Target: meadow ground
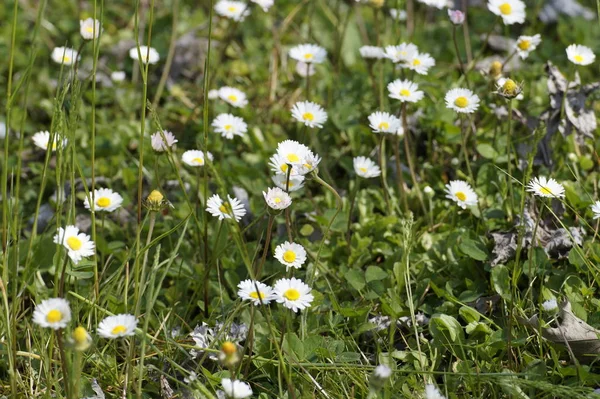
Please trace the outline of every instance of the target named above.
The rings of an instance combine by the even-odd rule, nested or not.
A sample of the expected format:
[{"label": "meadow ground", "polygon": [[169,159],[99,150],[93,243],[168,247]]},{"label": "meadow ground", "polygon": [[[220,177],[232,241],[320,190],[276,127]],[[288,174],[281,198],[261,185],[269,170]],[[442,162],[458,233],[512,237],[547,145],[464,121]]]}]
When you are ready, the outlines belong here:
[{"label": "meadow ground", "polygon": [[599,387],[600,263],[597,127],[600,5],[590,0],[385,0],[208,0],[78,1],[8,0],[0,4],[0,55],[1,123],[0,398],[373,398],[594,398]]}]

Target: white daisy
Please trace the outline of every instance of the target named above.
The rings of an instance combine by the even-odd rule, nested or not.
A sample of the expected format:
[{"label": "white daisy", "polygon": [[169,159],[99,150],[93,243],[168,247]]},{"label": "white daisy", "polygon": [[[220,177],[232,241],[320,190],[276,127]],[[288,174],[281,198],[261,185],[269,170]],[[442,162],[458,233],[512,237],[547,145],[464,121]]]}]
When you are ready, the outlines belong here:
[{"label": "white daisy", "polygon": [[55,47],[52,52],[51,57],[54,62],[65,65],[70,66],[74,65],[78,59],[78,55],[77,51],[71,48],[65,47]]},{"label": "white daisy", "polygon": [[207,94],[208,99],[210,100],[214,100],[219,98],[219,90],[215,89],[211,89]]},{"label": "white daisy", "polygon": [[374,370],[373,374],[377,377],[381,379],[387,379],[391,376],[392,372],[391,368],[386,365],[380,364]]},{"label": "white daisy", "polygon": [[446,198],[455,201],[462,209],[466,209],[466,207],[477,205],[478,200],[478,196],[467,182],[460,180],[456,180],[448,182],[445,187]]},{"label": "white daisy", "polygon": [[366,59],[380,59],[385,57],[385,54],[383,48],[375,46],[362,46],[359,50],[361,56]]},{"label": "white daisy", "polygon": [[[101,189],[96,189],[92,195],[94,211],[112,212],[117,209],[122,205],[123,199],[121,195],[108,188],[99,188]],[[84,200],[84,205],[87,210],[91,210],[89,198],[87,196]]]},{"label": "white daisy", "polygon": [[289,194],[279,187],[273,188],[268,188],[267,192],[263,192],[263,196],[266,202],[269,207],[275,210],[282,210],[287,208],[292,204],[292,200]]},{"label": "white daisy", "polygon": [[518,38],[515,44],[515,49],[518,53],[521,59],[526,59],[531,52],[534,51],[541,42],[541,34],[537,34],[533,36],[527,36],[523,35]]},{"label": "white daisy", "polygon": [[293,168],[290,172],[291,176],[304,175],[310,172],[316,168],[321,160],[319,156],[313,153],[309,148],[304,145],[292,140],[286,140],[278,144],[277,152],[270,158],[269,165],[274,172],[280,174],[287,174],[288,172],[289,164]]},{"label": "white daisy", "polygon": [[247,213],[241,201],[228,195],[228,201],[226,202],[223,201],[218,194],[215,194],[209,198],[207,202],[207,206],[206,210],[213,216],[219,218],[219,220],[228,219],[234,219],[238,221]]},{"label": "white daisy", "polygon": [[426,399],[446,399],[440,392],[433,384],[427,384],[425,387],[425,393]]},{"label": "white daisy", "polygon": [[249,384],[243,382],[238,380],[232,380],[228,378],[224,378],[221,380],[221,384],[225,393],[229,398],[234,399],[242,399],[249,398],[253,393],[251,388]]},{"label": "white daisy", "polygon": [[286,174],[276,174],[272,176],[273,183],[278,187],[289,192],[296,191],[304,187],[304,183],[305,177],[301,175],[290,176],[288,182],[288,178]]},{"label": "white daisy", "polygon": [[[47,150],[49,145],[50,139],[50,133],[47,131],[42,131],[35,133],[32,137],[33,141],[36,146],[44,150]],[[57,133],[55,133],[53,142],[51,147],[52,151],[56,151],[57,147],[64,148],[67,143],[67,139],[60,139],[60,135]]]},{"label": "white daisy", "polygon": [[454,110],[459,113],[473,113],[478,109],[480,101],[479,97],[472,92],[471,90],[462,88],[455,88],[447,92],[445,98],[446,103],[446,107]]},{"label": "white daisy", "polygon": [[273,6],[274,4],[274,0],[252,0],[250,1],[260,6],[263,10],[263,11],[268,12],[269,8]]},{"label": "white daisy", "polygon": [[218,93],[220,98],[224,101],[237,108],[241,108],[247,105],[248,101],[245,93],[238,89],[231,87],[227,86],[220,88]]},{"label": "white daisy", "polygon": [[321,160],[320,155],[316,154],[309,150],[304,159],[304,162],[300,165],[299,170],[300,175],[305,175],[311,172],[316,169]]},{"label": "white daisy", "polygon": [[326,58],[327,54],[326,50],[322,47],[317,45],[311,44],[302,44],[294,47],[289,50],[289,55],[291,58],[301,62],[318,64],[323,62]]},{"label": "white daisy", "polygon": [[393,19],[401,21],[405,21],[407,18],[407,14],[405,10],[395,9],[393,8],[389,10],[391,18]]},{"label": "white daisy", "polygon": [[60,298],[52,298],[44,300],[35,307],[33,314],[33,322],[45,328],[50,328],[56,330],[66,327],[71,319],[71,312],[69,303],[66,299]]},{"label": "white daisy", "polygon": [[591,209],[593,213],[594,214],[593,219],[597,219],[600,218],[600,201],[596,201],[595,203],[591,205]]},{"label": "white daisy", "polygon": [[368,118],[370,127],[374,133],[396,133],[400,129],[402,129],[401,120],[395,116],[389,113],[377,111],[368,116]]},{"label": "white daisy", "polygon": [[300,280],[293,277],[290,279],[281,279],[276,282],[274,286],[276,301],[295,312],[308,308],[315,297],[309,292],[311,291],[310,287]]},{"label": "white daisy", "polygon": [[274,257],[281,263],[286,266],[286,271],[291,267],[298,269],[306,262],[307,256],[306,251],[302,245],[295,243],[291,243],[286,241],[276,247]]},{"label": "white daisy", "polygon": [[84,20],[80,20],[80,33],[84,40],[89,40],[98,38],[101,32],[101,27],[99,21],[92,18],[88,18]]},{"label": "white daisy", "polygon": [[211,125],[215,130],[215,132],[220,133],[223,137],[231,140],[236,136],[243,136],[247,131],[247,125],[242,118],[229,114],[224,113],[218,115],[213,121]]},{"label": "white daisy", "polygon": [[588,47],[580,45],[572,44],[567,47],[566,51],[568,59],[573,63],[579,65],[588,65],[594,62],[595,59],[595,55],[592,50]]},{"label": "white daisy", "polygon": [[0,139],[4,139],[8,130],[7,126],[5,121],[0,121]]},{"label": "white daisy", "polygon": [[465,15],[462,11],[458,10],[456,10],[448,9],[448,16],[451,22],[455,25],[461,25],[463,24],[465,19]]},{"label": "white daisy", "polygon": [[414,52],[408,60],[407,59],[406,66],[411,70],[413,70],[419,74],[423,75],[427,74],[429,69],[435,65],[435,61],[428,53],[424,53]]},{"label": "white daisy", "polygon": [[558,308],[558,304],[556,299],[554,298],[547,300],[542,303],[542,307],[546,312],[550,312],[555,310]]},{"label": "white daisy", "polygon": [[564,196],[564,188],[562,185],[552,178],[546,178],[545,176],[541,176],[538,178],[534,178],[528,183],[527,187],[527,191],[531,192],[535,195],[542,197],[547,197],[554,198],[552,197],[560,198]]},{"label": "white daisy", "polygon": [[84,233],[80,233],[77,227],[69,224],[64,230],[62,227],[58,228],[58,232],[53,239],[54,243],[63,245],[67,250],[67,254],[76,265],[82,258],[94,255],[95,249],[95,245],[93,241],[91,241],[90,236]]},{"label": "white daisy", "polygon": [[[204,152],[199,150],[187,150],[182,155],[182,161],[188,165],[195,167],[200,166],[204,166],[205,163]],[[210,161],[213,161],[213,156],[210,152],[206,152],[207,156]]]},{"label": "white daisy", "polygon": [[120,314],[107,317],[100,322],[97,329],[98,335],[104,338],[113,339],[135,335],[135,331],[138,321],[134,315],[128,314]]},{"label": "white daisy", "polygon": [[110,76],[112,81],[115,82],[120,82],[124,81],[126,77],[126,73],[123,71],[113,71]]},{"label": "white daisy", "polygon": [[418,90],[418,86],[416,83],[406,80],[398,79],[388,84],[387,88],[389,92],[389,97],[400,100],[402,102],[416,102],[420,100],[424,97],[424,93]]},{"label": "white daisy", "polygon": [[321,106],[312,102],[304,101],[295,103],[291,110],[293,117],[297,120],[304,123],[307,126],[313,128],[315,127],[322,128],[324,123],[327,121],[327,114]]},{"label": "white daisy", "polygon": [[489,0],[488,5],[488,9],[493,13],[501,17],[502,17],[504,24],[509,25],[516,23],[520,23],[520,24],[525,22],[525,3],[520,0]]},{"label": "white daisy", "polygon": [[296,65],[295,70],[298,75],[305,78],[309,76],[313,76],[315,74],[316,70],[314,64],[302,62],[303,61],[300,61],[296,63]]},{"label": "white daisy", "polygon": [[508,99],[517,98],[521,95],[522,91],[522,85],[518,84],[513,80],[509,78],[500,77],[496,82],[496,86],[497,90],[496,93]]},{"label": "white daisy", "polygon": [[267,305],[274,299],[273,294],[273,289],[269,286],[261,282],[247,279],[243,281],[238,284],[238,296],[243,300],[248,300],[252,302],[256,307],[262,304]]},{"label": "white daisy", "polygon": [[357,175],[364,178],[369,178],[376,177],[380,176],[381,172],[379,166],[369,158],[362,156],[358,156],[353,159],[353,163],[354,169]]},{"label": "white daisy", "polygon": [[276,153],[269,160],[269,165],[272,171],[277,174],[282,176],[285,178],[288,174],[288,170],[291,165],[291,171],[289,172],[290,176],[294,176],[295,177],[300,175],[299,164],[293,164],[286,159],[282,154]]},{"label": "white daisy", "polygon": [[384,56],[390,60],[395,63],[405,63],[411,58],[413,54],[418,53],[418,47],[411,43],[402,43],[396,46],[386,46]]},{"label": "white daisy", "polygon": [[231,19],[235,21],[243,21],[250,13],[250,11],[245,3],[239,1],[219,0],[214,7],[216,13],[221,16]]},{"label": "white daisy", "polygon": [[437,9],[442,9],[448,5],[448,1],[446,0],[418,0],[418,2],[429,6],[439,8]]},{"label": "white daisy", "polygon": [[139,53],[141,56],[141,58],[138,58],[138,48],[134,47],[129,50],[129,56],[134,60],[140,61],[145,64],[149,63],[150,64],[155,64],[159,61],[160,57],[158,53],[153,47],[143,46],[139,46]]},{"label": "white daisy", "polygon": [[296,141],[292,140],[284,140],[278,144],[277,150],[277,154],[283,157],[286,162],[292,165],[298,165],[302,164],[310,151],[308,147]]},{"label": "white daisy", "polygon": [[[151,137],[151,145],[154,150],[158,152],[163,152],[167,151],[167,148],[171,148],[174,144],[178,142],[178,141],[172,133],[168,131],[163,131],[162,134],[159,132],[154,133]],[[163,138],[164,135],[164,140]]]}]

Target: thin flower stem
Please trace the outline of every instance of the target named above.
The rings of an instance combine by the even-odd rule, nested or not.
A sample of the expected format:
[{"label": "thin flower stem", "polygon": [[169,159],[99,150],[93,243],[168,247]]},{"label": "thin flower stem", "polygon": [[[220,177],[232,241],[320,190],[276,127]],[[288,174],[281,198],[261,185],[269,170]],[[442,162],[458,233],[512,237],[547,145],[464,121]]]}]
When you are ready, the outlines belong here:
[{"label": "thin flower stem", "polygon": [[384,133],[381,133],[379,139],[379,164],[381,172],[381,178],[385,203],[388,210],[392,209],[390,204],[389,193],[389,189],[387,185],[387,178],[386,180],[387,175],[386,170],[387,172],[385,157],[385,144]]},{"label": "thin flower stem", "polygon": [[267,255],[269,251],[273,225],[275,217],[269,213],[269,217],[267,225],[265,244],[260,262],[257,266],[255,273],[255,279],[260,281],[260,276],[264,265],[266,260]]},{"label": "thin flower stem", "polygon": [[401,109],[402,115],[402,121],[404,133],[404,138],[405,154],[409,168],[410,173],[414,188],[416,189],[418,198],[422,208],[424,214],[427,214],[427,210],[425,206],[422,193],[416,177],[416,174],[414,168],[409,140],[410,133],[408,128],[407,119],[407,104],[404,102]]},{"label": "thin flower stem", "polygon": [[509,62],[514,56],[517,52],[516,48],[507,58],[502,64],[501,69],[502,70]]},{"label": "thin flower stem", "polygon": [[456,52],[456,56],[458,60],[460,67],[461,72],[465,79],[465,83],[470,90],[470,84],[466,70],[460,53],[456,35],[456,25],[453,25],[453,35],[452,33],[454,46]]},{"label": "thin flower stem", "polygon": [[66,355],[65,348],[63,340],[62,330],[54,330],[56,340],[59,350],[59,354],[61,363],[61,367],[63,375],[65,394],[67,399],[74,399],[71,394],[70,379],[69,369],[68,368]]},{"label": "thin flower stem", "polygon": [[512,184],[512,167],[511,163],[512,143],[512,122],[513,100],[509,98],[508,103],[508,127],[506,147],[507,155],[507,181],[509,197],[508,205],[510,206],[510,209],[508,210],[509,220],[512,220],[514,207],[514,202]]},{"label": "thin flower stem", "polygon": [[352,251],[351,242],[351,233],[352,215],[357,195],[360,190],[360,180],[357,175],[356,182],[354,187],[350,193],[350,206],[348,216],[347,228],[346,239],[350,253]]},{"label": "thin flower stem", "polygon": [[400,197],[402,201],[403,207],[404,212],[408,212],[409,208],[408,206],[407,195],[405,191],[405,185],[403,173],[401,165],[400,156],[400,150],[399,152],[400,142],[399,137],[396,133],[394,136],[394,145],[395,161],[397,178],[398,192]]},{"label": "thin flower stem", "polygon": [[[203,295],[204,303],[204,313],[205,317],[209,317],[209,291],[210,283],[209,279],[213,264],[216,259],[212,259],[209,261],[207,260],[205,264],[204,289],[204,297]],[[217,230],[217,234],[214,243],[213,253],[211,258],[214,258],[214,254],[217,252],[216,250],[222,229],[223,225],[223,221],[219,221],[219,226]],[[206,237],[206,241],[208,242],[208,237]]]}]

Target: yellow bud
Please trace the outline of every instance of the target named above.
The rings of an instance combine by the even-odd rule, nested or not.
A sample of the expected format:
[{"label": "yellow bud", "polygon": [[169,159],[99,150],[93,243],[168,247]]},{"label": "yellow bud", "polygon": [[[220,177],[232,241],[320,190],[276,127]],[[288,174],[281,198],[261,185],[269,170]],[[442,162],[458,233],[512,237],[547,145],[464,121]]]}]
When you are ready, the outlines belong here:
[{"label": "yellow bud", "polygon": [[75,349],[82,351],[86,350],[91,345],[92,339],[91,337],[85,328],[81,326],[75,328],[72,334],[72,337]]},{"label": "yellow bud", "polygon": [[491,65],[489,71],[489,72],[492,77],[496,77],[502,74],[502,64],[498,61],[493,61]]},{"label": "yellow bud", "polygon": [[370,2],[373,6],[378,7],[378,8],[383,6],[385,1],[386,0],[370,0]]},{"label": "yellow bud", "polygon": [[230,341],[225,341],[221,346],[221,350],[225,355],[230,356],[236,353],[237,351],[237,347],[234,343]]},{"label": "yellow bud", "polygon": [[506,79],[502,87],[502,90],[508,95],[512,96],[516,96],[517,95],[518,85],[511,79]]},{"label": "yellow bud", "polygon": [[149,202],[156,203],[160,203],[163,199],[164,197],[158,190],[154,190],[148,195],[147,200]]}]

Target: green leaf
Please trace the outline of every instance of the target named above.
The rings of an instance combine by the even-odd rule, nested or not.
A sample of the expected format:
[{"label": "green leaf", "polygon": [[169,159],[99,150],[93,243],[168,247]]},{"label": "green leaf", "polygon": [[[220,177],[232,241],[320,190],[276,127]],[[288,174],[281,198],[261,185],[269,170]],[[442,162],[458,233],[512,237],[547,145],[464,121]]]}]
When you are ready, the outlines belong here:
[{"label": "green leaf", "polygon": [[489,144],[487,144],[483,143],[476,146],[477,152],[483,157],[487,159],[494,159],[498,156],[498,152]]},{"label": "green leaf", "polygon": [[480,261],[485,261],[488,257],[487,248],[481,242],[470,239],[464,239],[459,245],[459,249],[466,255],[474,259]]},{"label": "green leaf", "polygon": [[364,276],[363,272],[356,269],[350,269],[345,275],[344,277],[353,288],[360,291],[366,285]]},{"label": "green leaf", "polygon": [[463,335],[462,327],[458,321],[454,317],[444,314],[434,314],[430,320],[430,331],[434,338],[439,339],[442,343],[455,342],[458,340],[462,339]]},{"label": "green leaf", "polygon": [[491,269],[491,278],[492,284],[495,290],[503,299],[507,300],[511,300],[510,279],[508,269],[502,265],[498,265]]},{"label": "green leaf", "polygon": [[478,312],[474,309],[470,307],[466,306],[463,306],[459,309],[459,313],[462,318],[468,323],[474,322],[478,322],[480,319],[480,313]]},{"label": "green leaf", "polygon": [[388,273],[384,270],[377,266],[369,266],[366,271],[365,274],[365,278],[367,283],[374,281],[384,280],[384,279],[388,278]]},{"label": "green leaf", "polygon": [[304,347],[302,342],[296,334],[292,332],[285,333],[285,335],[282,347],[283,350],[289,358],[295,361],[300,361],[304,359]]}]

